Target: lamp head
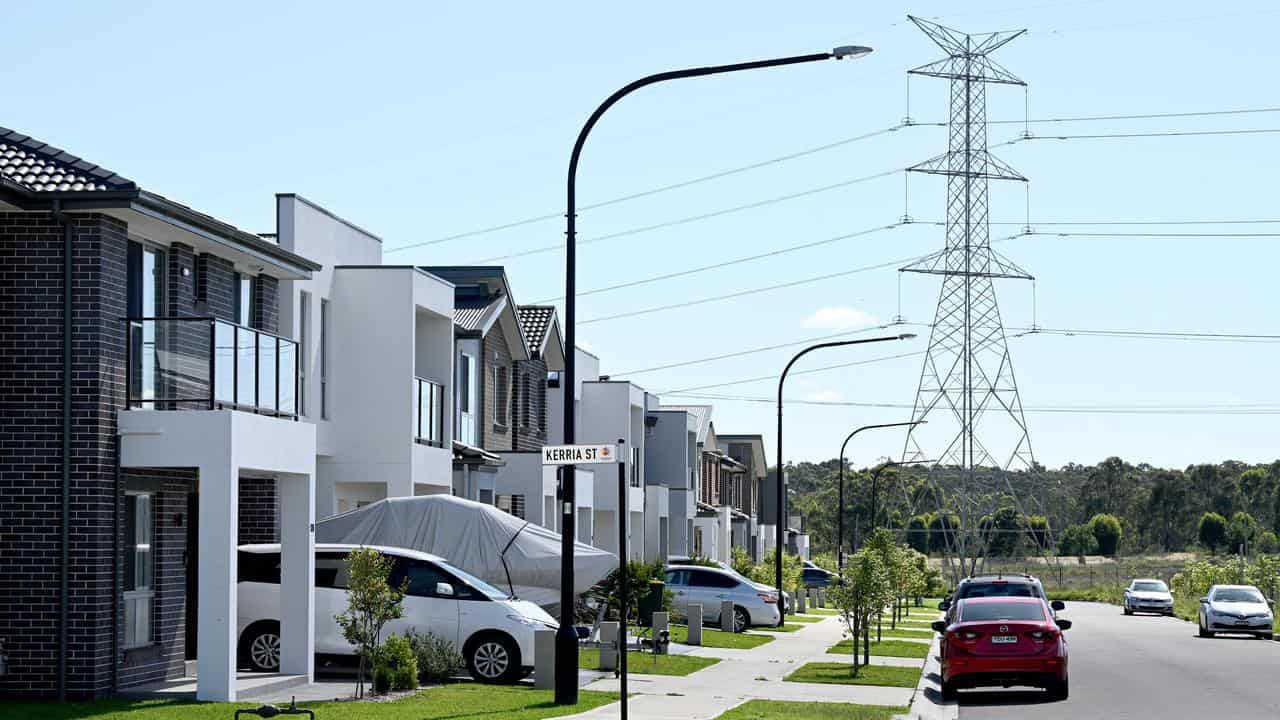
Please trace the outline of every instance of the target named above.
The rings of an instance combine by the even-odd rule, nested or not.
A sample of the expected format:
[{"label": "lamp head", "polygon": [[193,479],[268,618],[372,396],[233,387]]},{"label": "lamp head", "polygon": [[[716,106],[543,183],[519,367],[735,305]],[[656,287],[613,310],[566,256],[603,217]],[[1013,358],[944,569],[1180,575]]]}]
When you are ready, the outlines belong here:
[{"label": "lamp head", "polygon": [[918,334],[912,333],[906,333],[898,335],[898,339],[903,340],[907,340],[916,338]]},{"label": "lamp head", "polygon": [[848,46],[841,46],[834,48],[831,52],[831,56],[835,59],[840,60],[846,58],[852,59],[861,57],[871,53],[873,49],[866,46],[850,45]]}]

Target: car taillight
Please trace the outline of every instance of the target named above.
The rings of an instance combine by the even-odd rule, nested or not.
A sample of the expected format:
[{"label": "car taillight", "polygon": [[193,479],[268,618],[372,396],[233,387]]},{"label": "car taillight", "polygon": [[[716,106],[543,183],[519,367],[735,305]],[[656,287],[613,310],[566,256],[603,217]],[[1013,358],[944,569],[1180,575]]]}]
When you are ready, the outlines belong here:
[{"label": "car taillight", "polygon": [[1029,633],[1030,637],[1041,642],[1055,639],[1058,635],[1058,632],[1054,630],[1037,630]]},{"label": "car taillight", "polygon": [[764,602],[768,604],[776,604],[777,600],[777,596],[773,594],[758,593],[758,597]]}]

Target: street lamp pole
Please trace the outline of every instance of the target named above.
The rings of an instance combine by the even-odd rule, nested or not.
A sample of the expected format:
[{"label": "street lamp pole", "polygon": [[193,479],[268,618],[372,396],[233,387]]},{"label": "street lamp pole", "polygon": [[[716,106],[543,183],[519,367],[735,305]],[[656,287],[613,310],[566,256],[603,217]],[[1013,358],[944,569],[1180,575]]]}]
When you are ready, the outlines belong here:
[{"label": "street lamp pole", "polygon": [[775,576],[779,606],[779,628],[785,623],[785,590],[783,582],[783,562],[785,522],[785,477],[783,457],[783,389],[788,372],[801,357],[815,350],[834,347],[911,339],[917,336],[911,333],[897,335],[822,343],[810,346],[795,354],[784,368],[778,381],[776,444],[776,503],[775,552]]},{"label": "street lamp pole", "polygon": [[[575,440],[576,318],[576,176],[581,153],[588,135],[605,112],[625,96],[641,88],[664,81],[805,63],[830,59],[859,58],[871,52],[872,48],[861,46],[841,46],[827,52],[757,61],[695,68],[659,73],[636,80],[613,93],[591,114],[578,135],[570,159],[567,177],[565,311],[565,364],[561,386],[563,405],[563,444],[572,444]],[[578,698],[577,669],[577,636],[574,628],[573,559],[576,493],[574,465],[561,469],[562,536],[560,622],[556,641],[555,700],[556,704],[576,704]],[[620,505],[624,498],[619,498],[619,513],[628,511]],[[627,558],[620,555],[620,561],[625,563]]]},{"label": "street lamp pole", "polygon": [[847,436],[842,444],[839,457],[838,511],[837,522],[838,526],[836,543],[837,547],[837,564],[838,574],[843,572],[845,549],[844,517],[845,499],[845,452],[848,444],[856,435],[865,430],[898,427],[908,427],[927,423],[926,419],[914,421],[866,425],[855,429]]}]

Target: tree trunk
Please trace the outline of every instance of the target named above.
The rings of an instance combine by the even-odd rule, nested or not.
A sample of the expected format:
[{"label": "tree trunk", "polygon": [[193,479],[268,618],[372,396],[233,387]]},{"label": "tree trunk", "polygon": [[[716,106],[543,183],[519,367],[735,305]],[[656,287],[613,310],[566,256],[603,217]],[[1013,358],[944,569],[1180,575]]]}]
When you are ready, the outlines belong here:
[{"label": "tree trunk", "polygon": [[869,628],[870,630],[869,623],[864,629],[863,637],[864,643],[864,665],[870,665],[869,659],[870,655],[869,650],[870,638]]}]

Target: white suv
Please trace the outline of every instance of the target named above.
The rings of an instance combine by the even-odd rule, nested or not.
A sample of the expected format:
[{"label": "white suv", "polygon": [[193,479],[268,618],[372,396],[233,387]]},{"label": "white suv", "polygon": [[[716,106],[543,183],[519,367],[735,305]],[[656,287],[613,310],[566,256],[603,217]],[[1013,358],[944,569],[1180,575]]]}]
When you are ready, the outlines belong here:
[{"label": "white suv", "polygon": [[[403,634],[413,629],[449,640],[460,650],[474,679],[484,682],[515,682],[532,670],[535,630],[558,628],[558,622],[532,602],[517,600],[435,556],[409,549],[375,546],[378,551],[394,560],[389,582],[396,587],[407,579],[407,592],[403,599],[403,617],[386,624],[384,635]],[[279,621],[280,545],[241,545],[238,558],[238,627],[240,661],[255,670],[275,673],[279,668]],[[346,642],[334,617],[347,608],[348,553],[361,545],[317,544],[315,566],[315,653],[330,655],[355,655],[355,648]]]}]

